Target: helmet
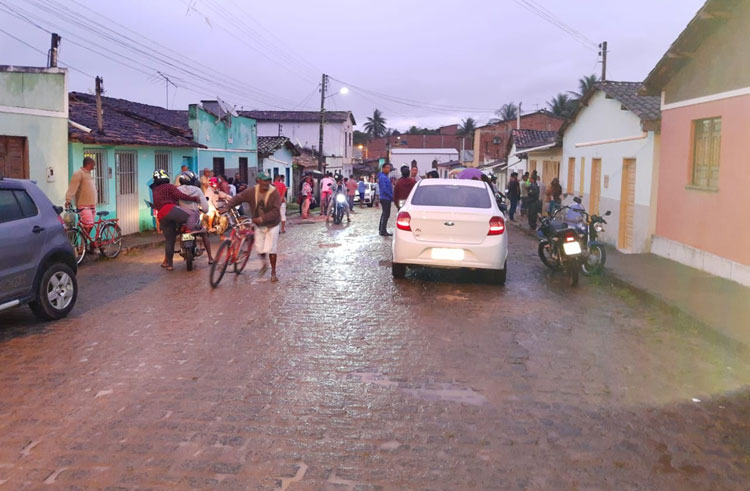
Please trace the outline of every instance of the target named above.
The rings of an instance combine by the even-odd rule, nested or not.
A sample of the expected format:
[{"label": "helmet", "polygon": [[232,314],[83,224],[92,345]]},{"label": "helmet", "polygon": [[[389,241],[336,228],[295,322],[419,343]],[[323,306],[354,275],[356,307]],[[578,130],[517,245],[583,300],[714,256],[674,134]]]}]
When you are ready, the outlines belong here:
[{"label": "helmet", "polygon": [[181,173],[178,177],[179,183],[185,185],[190,185],[197,186],[197,176],[192,171],[188,170]]},{"label": "helmet", "polygon": [[214,177],[211,177],[209,180],[209,184],[210,186],[215,188],[218,187],[218,178]]},{"label": "helmet", "polygon": [[168,182],[169,178],[169,175],[162,169],[158,169],[154,171],[153,176],[154,181],[166,179]]}]

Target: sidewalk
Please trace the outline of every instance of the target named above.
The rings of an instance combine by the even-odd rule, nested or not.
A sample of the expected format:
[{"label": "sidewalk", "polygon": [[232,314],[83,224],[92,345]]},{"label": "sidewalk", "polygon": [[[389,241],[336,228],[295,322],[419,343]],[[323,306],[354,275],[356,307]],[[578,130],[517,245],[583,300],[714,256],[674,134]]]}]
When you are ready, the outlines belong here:
[{"label": "sidewalk", "polygon": [[[662,303],[686,314],[723,335],[750,346],[750,289],[739,284],[652,254],[624,254],[608,246],[605,276],[625,284],[652,297]],[[516,229],[535,236],[534,232],[516,222],[514,225]]]},{"label": "sidewalk", "polygon": [[158,234],[153,231],[149,232],[140,232],[123,236],[123,252],[127,253],[132,250],[161,246],[164,242],[164,238],[162,234]]}]

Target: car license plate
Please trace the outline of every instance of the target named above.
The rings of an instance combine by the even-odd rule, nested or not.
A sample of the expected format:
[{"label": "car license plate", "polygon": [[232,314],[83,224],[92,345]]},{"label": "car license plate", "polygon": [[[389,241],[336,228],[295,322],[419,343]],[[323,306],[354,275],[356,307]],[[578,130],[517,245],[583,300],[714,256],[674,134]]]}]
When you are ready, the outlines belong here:
[{"label": "car license plate", "polygon": [[574,255],[581,254],[582,250],[579,242],[577,240],[572,242],[566,242],[563,244],[563,248],[566,255],[571,256],[569,255]]},{"label": "car license plate", "polygon": [[181,235],[181,240],[183,241],[187,241],[194,240],[195,238],[193,234],[185,233]]},{"label": "car license plate", "polygon": [[432,259],[437,260],[447,260],[460,261],[464,259],[464,250],[462,249],[436,248],[432,248],[431,255]]}]

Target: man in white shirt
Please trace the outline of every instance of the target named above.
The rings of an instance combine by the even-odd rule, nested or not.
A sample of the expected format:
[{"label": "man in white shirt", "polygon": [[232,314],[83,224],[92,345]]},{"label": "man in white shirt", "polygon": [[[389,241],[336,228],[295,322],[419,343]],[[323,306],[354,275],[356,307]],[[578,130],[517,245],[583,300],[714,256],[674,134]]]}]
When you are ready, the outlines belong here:
[{"label": "man in white shirt", "polygon": [[330,199],[332,198],[335,184],[335,182],[330,172],[328,172],[324,178],[320,182],[320,201],[321,209],[320,216],[326,214],[327,206]]}]

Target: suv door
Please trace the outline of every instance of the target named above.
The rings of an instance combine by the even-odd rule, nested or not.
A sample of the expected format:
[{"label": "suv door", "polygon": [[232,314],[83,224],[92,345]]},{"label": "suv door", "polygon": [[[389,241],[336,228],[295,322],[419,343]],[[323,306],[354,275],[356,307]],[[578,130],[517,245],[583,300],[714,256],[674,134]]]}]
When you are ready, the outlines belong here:
[{"label": "suv door", "polygon": [[36,205],[28,193],[23,189],[6,183],[0,185],[0,303],[29,295],[33,289],[33,281],[46,238],[47,231],[41,223],[41,216]]}]

